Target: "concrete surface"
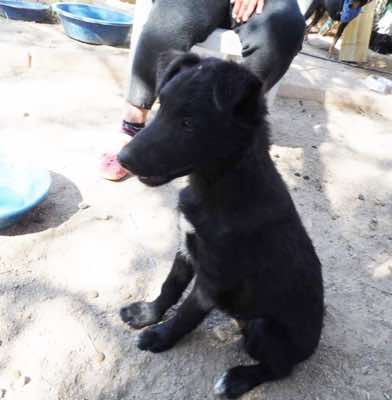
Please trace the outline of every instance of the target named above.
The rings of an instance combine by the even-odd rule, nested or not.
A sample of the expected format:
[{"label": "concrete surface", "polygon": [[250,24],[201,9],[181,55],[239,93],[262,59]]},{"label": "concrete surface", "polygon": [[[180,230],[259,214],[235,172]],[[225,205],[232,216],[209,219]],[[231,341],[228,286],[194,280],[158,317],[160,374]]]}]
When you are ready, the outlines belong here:
[{"label": "concrete surface", "polygon": [[[283,79],[278,95],[284,97],[310,100],[319,102],[326,105],[331,104],[335,106],[381,114],[385,117],[390,118],[392,114],[392,95],[379,94],[368,89],[363,82],[369,75],[381,75],[374,72],[336,63],[334,58],[329,61],[322,60],[311,56],[328,58],[327,50],[332,39],[331,37],[321,37],[317,35],[310,35],[308,42],[304,44],[303,49],[304,54],[299,54],[294,61],[290,69]],[[386,78],[392,79],[392,56],[383,56],[369,51],[369,62],[362,65],[363,67],[383,71]]]},{"label": "concrete surface", "polygon": [[[169,268],[177,241],[175,204],[176,194],[183,181],[179,180],[159,189],[146,188],[133,177],[117,184],[100,179],[97,168],[99,153],[112,143],[119,127],[126,76],[127,51],[77,44],[45,27],[32,24],[0,23],[0,149],[18,157],[28,157],[46,166],[52,172],[53,184],[47,200],[19,224],[0,233],[0,398],[16,400],[145,400],[212,399],[213,382],[228,368],[250,360],[246,357],[228,320],[219,313],[214,313],[193,333],[171,351],[157,355],[139,352],[134,345],[136,333],[123,325],[118,316],[119,307],[131,301],[154,297]],[[384,116],[352,110],[338,109],[313,102],[279,98],[271,112],[273,133],[271,153],[288,185],[323,264],[327,306],[324,331],[318,352],[308,361],[299,366],[290,379],[258,387],[243,399],[308,400],[392,400],[392,155],[392,122]],[[24,62],[27,46],[32,54],[31,68]],[[78,207],[82,201],[91,207]]]}]

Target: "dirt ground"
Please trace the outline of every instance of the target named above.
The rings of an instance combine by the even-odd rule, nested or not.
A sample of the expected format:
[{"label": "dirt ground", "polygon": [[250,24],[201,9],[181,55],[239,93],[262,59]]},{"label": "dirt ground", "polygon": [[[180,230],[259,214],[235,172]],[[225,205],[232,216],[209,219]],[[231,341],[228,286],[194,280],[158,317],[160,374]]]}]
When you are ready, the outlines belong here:
[{"label": "dirt ground", "polygon": [[[118,131],[126,79],[126,51],[73,44],[53,34],[43,34],[35,50],[42,58],[34,59],[32,69],[0,62],[0,151],[36,160],[51,171],[53,183],[47,200],[19,224],[0,233],[0,399],[15,400],[156,400],[211,399],[214,382],[228,368],[249,360],[243,351],[230,321],[215,311],[198,329],[170,351],[156,355],[138,351],[134,343],[137,333],[122,324],[118,315],[119,308],[131,301],[154,298],[170,267],[177,241],[175,208],[178,189],[185,183],[180,180],[158,189],[147,188],[133,178],[117,183],[101,180],[97,170],[98,156]],[[272,141],[271,153],[290,190],[323,264],[327,306],[324,331],[319,349],[312,358],[298,367],[288,380],[263,385],[246,395],[242,399],[307,400],[392,400],[392,121],[379,116],[323,107],[319,104],[278,98],[271,111]],[[30,36],[26,25],[0,25],[0,39],[8,37],[9,60]],[[47,62],[43,48],[54,53],[57,58]]]}]

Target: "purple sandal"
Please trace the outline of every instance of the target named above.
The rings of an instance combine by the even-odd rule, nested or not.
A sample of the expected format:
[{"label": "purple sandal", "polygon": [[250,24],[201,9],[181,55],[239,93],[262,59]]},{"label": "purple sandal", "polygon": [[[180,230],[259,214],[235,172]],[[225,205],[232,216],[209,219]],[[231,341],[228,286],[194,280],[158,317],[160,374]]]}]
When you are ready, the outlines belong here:
[{"label": "purple sandal", "polygon": [[133,137],[146,126],[145,125],[144,123],[133,123],[123,120],[122,123],[122,131],[127,134]]}]

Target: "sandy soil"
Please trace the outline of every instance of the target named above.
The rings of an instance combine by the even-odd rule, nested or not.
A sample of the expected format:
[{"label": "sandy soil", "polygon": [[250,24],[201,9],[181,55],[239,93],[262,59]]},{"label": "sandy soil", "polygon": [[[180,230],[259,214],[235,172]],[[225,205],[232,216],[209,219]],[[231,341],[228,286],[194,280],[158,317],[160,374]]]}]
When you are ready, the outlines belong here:
[{"label": "sandy soil", "polygon": [[[217,311],[173,350],[157,355],[139,352],[134,345],[136,333],[122,324],[118,316],[119,308],[130,301],[154,297],[169,268],[177,241],[175,205],[177,190],[184,183],[179,181],[158,189],[147,188],[133,178],[115,184],[100,179],[97,170],[97,156],[118,130],[126,72],[126,55],[113,50],[111,55],[123,63],[113,72],[99,55],[96,65],[80,56],[61,64],[59,60],[52,64],[41,61],[40,68],[0,68],[0,149],[34,159],[51,169],[53,183],[48,199],[19,224],[0,233],[0,398],[22,400],[132,400],[155,400],[212,399],[213,382],[228,368],[242,362],[249,362],[228,319]],[[278,99],[271,111],[272,143],[271,153],[287,183],[323,263],[327,306],[324,331],[319,350],[311,359],[298,367],[289,379],[257,388],[243,399],[309,400],[392,400],[392,121],[375,116],[323,107],[317,104]],[[103,53],[102,48],[89,48],[86,57]]]}]

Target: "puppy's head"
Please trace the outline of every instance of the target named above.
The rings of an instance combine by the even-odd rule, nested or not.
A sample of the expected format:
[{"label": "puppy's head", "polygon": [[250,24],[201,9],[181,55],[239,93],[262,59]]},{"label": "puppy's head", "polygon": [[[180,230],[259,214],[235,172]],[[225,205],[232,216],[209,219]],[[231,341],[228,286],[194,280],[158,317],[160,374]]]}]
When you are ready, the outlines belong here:
[{"label": "puppy's head", "polygon": [[251,72],[237,64],[210,58],[201,60],[196,54],[184,53],[171,56],[165,55],[163,62],[169,65],[159,73],[158,93],[160,100],[160,107],[154,120],[123,148],[118,157],[121,164],[139,177],[142,182],[151,186],[159,185],[203,167],[214,161],[230,157],[250,143],[256,127],[264,117],[266,112],[264,102],[261,96],[261,83]]}]

